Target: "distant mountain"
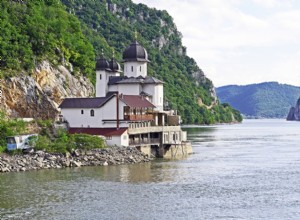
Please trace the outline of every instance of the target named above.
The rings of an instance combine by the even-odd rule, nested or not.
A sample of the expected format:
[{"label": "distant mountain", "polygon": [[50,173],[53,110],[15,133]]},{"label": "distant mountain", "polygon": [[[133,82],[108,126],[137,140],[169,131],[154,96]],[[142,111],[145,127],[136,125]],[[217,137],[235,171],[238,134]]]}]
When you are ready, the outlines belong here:
[{"label": "distant mountain", "polygon": [[221,103],[229,103],[234,108],[240,111],[244,115],[250,117],[279,118],[286,118],[288,114],[290,109],[295,103],[298,99],[300,95],[300,87],[293,86],[285,84],[280,84],[276,82],[264,82],[266,83],[253,84],[241,86],[235,85],[221,86],[223,87],[216,88],[217,94]]}]

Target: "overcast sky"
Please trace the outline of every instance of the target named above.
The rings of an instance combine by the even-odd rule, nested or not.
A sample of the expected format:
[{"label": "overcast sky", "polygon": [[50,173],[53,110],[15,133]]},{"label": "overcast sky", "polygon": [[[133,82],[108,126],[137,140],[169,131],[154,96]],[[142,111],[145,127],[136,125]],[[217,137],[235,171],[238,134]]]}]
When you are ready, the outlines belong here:
[{"label": "overcast sky", "polygon": [[132,0],[136,3],[143,3],[151,7],[163,10],[166,9],[173,18],[178,29],[183,35],[183,43],[187,48],[187,54],[195,59],[199,66],[205,72],[206,76],[212,80],[215,86],[220,86],[232,84],[237,84],[242,85],[270,81],[275,81],[300,86],[300,0]]}]

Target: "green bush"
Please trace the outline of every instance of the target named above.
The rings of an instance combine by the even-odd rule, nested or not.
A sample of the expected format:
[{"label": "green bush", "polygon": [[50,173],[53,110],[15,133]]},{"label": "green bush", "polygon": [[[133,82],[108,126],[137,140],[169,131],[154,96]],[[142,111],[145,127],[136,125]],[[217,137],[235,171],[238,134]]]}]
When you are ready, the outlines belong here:
[{"label": "green bush", "polygon": [[24,133],[26,130],[26,125],[27,123],[21,120],[15,119],[8,119],[4,111],[0,111],[0,152],[3,152],[6,148],[6,137]]},{"label": "green bush", "polygon": [[105,146],[104,143],[103,139],[97,136],[90,135],[86,134],[74,134],[70,135],[70,141],[73,142],[76,149],[89,150],[97,148],[102,148]]},{"label": "green bush", "polygon": [[105,147],[103,139],[102,139],[97,136],[90,135],[86,134],[69,134],[64,130],[58,130],[55,138],[51,140],[48,136],[39,135],[36,141],[36,145],[35,149],[38,150],[43,150],[52,153],[56,152],[61,153],[71,152],[73,150],[78,149],[85,150],[89,150],[97,148],[103,148]]}]

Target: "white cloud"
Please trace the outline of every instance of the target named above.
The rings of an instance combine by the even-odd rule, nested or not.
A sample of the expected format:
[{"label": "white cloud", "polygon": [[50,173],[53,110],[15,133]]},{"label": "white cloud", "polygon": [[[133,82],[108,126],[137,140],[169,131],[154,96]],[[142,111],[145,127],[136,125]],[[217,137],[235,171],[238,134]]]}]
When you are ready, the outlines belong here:
[{"label": "white cloud", "polygon": [[268,8],[283,7],[291,7],[294,1],[292,0],[288,1],[290,0],[283,0],[285,1],[279,0],[252,0],[253,2],[259,6]]},{"label": "white cloud", "polygon": [[297,54],[300,49],[300,4],[293,0],[207,0],[175,0],[171,1],[163,0],[133,0],[137,3],[141,2],[149,6],[167,10],[173,18],[179,30],[183,35],[183,42],[187,49],[188,55],[194,58],[207,75],[214,83],[217,86],[228,84],[240,84],[255,83],[265,81],[278,81],[284,83],[289,83],[300,86],[300,56]]}]

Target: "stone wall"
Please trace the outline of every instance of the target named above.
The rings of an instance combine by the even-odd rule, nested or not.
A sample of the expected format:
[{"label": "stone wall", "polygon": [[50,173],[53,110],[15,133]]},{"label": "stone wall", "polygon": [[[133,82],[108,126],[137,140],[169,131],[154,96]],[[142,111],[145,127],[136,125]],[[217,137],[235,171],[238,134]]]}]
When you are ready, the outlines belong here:
[{"label": "stone wall", "polygon": [[193,153],[192,146],[190,142],[184,142],[184,143],[176,145],[171,145],[169,148],[165,149],[164,154],[164,158],[179,158],[188,156],[188,155]]}]

